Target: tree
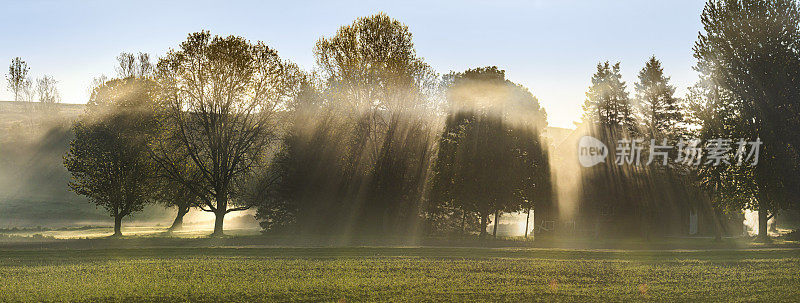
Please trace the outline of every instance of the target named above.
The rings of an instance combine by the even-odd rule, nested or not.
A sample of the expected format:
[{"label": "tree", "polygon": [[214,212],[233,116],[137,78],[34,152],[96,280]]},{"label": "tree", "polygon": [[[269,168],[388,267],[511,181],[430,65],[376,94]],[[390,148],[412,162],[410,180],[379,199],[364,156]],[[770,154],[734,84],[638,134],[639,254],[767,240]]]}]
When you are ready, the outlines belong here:
[{"label": "tree", "polygon": [[121,54],[117,56],[118,66],[115,68],[119,78],[127,78],[131,77],[140,78],[146,78],[152,75],[154,68],[150,60],[150,54],[139,52],[137,56],[131,53],[122,52]]},{"label": "tree", "polygon": [[201,200],[197,203],[201,209],[215,214],[214,236],[223,236],[224,217],[227,213],[249,209],[252,205],[245,205],[238,195],[241,191],[240,186],[245,183],[259,167],[265,165],[265,155],[276,140],[280,124],[279,110],[286,105],[295,92],[299,72],[295,65],[280,59],[277,52],[260,42],[253,44],[241,37],[231,36],[225,37],[213,36],[208,32],[191,33],[178,50],[171,51],[158,62],[156,78],[161,88],[161,100],[168,108],[162,129],[168,129],[163,139],[154,145],[153,154],[160,166],[169,176],[182,184]]},{"label": "tree", "polygon": [[[729,103],[737,119],[723,125],[751,140],[759,137],[762,141],[762,158],[751,174],[758,191],[754,193],[758,206],[760,225],[766,226],[766,220],[791,200],[796,200],[800,195],[800,182],[798,178],[797,162],[800,143],[800,73],[800,10],[796,1],[788,0],[765,1],[761,0],[712,0],[707,2],[701,17],[704,31],[699,36],[694,48],[694,55],[698,62],[695,68],[720,91],[730,94],[735,102]],[[765,227],[759,230],[759,239],[768,239]]]},{"label": "tree", "polygon": [[612,65],[607,61],[603,63],[598,63],[596,73],[592,76],[591,85],[586,93],[587,98],[583,106],[584,113],[584,121],[610,128],[611,129],[620,129],[630,131],[634,131],[634,124],[633,109],[626,90],[625,82],[621,80],[620,67],[620,62]]},{"label": "tree", "polygon": [[[639,72],[638,81],[634,84],[635,92],[635,110],[637,119],[642,125],[642,132],[645,136],[645,140],[653,139],[660,144],[663,139],[673,143],[682,133],[681,129],[683,118],[679,104],[680,100],[674,97],[675,89],[669,82],[670,78],[665,76],[660,61],[652,55]],[[638,206],[642,232],[644,239],[649,239],[652,223],[657,209],[663,206],[676,203],[673,197],[678,196],[669,193],[679,191],[674,185],[679,183],[680,175],[675,174],[669,165],[659,166],[654,163],[637,172],[650,181],[652,189],[640,195]]]},{"label": "tree", "polygon": [[176,180],[164,175],[160,175],[156,182],[155,188],[158,202],[168,207],[175,207],[177,211],[175,218],[170,226],[167,230],[167,233],[181,230],[183,228],[184,218],[187,213],[194,207],[196,207],[198,200],[199,200],[191,190]]},{"label": "tree", "polygon": [[72,126],[75,136],[70,144],[70,148],[65,158],[65,165],[72,175],[69,185],[74,192],[88,197],[91,202],[106,209],[114,219],[114,236],[121,236],[121,222],[123,218],[143,209],[144,205],[152,201],[152,189],[155,178],[155,166],[149,157],[148,146],[152,131],[156,125],[151,109],[155,86],[149,81],[131,78],[112,80],[100,87],[96,88],[87,106],[87,114]]},{"label": "tree", "polygon": [[[366,139],[362,142],[367,146],[354,148],[364,151],[365,161],[372,162],[377,161],[386,134],[392,132],[392,128],[399,127],[400,116],[411,113],[419,115],[427,108],[427,93],[433,88],[435,79],[434,71],[416,53],[412,39],[412,35],[407,26],[381,13],[376,15],[358,18],[350,25],[341,27],[333,37],[319,39],[314,50],[317,65],[327,86],[326,95],[337,107],[360,116],[358,124],[363,122],[365,134],[357,135]],[[362,156],[359,151],[358,159]]]},{"label": "tree", "polygon": [[[544,179],[549,180],[549,168],[543,162],[547,162],[539,136],[539,128],[546,126],[546,115],[535,97],[526,89],[505,79],[505,72],[493,66],[473,69],[460,73],[452,73],[445,78],[448,83],[448,98],[451,108],[440,139],[437,159],[434,163],[431,190],[428,194],[434,205],[431,209],[435,211],[454,207],[461,210],[460,216],[452,219],[461,220],[462,230],[468,214],[478,214],[480,236],[485,237],[490,215],[494,215],[494,236],[502,212],[513,212],[533,207],[533,201],[543,197],[533,188],[549,186]],[[459,213],[454,211],[451,216]]]},{"label": "tree", "polygon": [[342,142],[347,142],[347,124],[342,124],[325,103],[319,87],[309,77],[301,81],[299,92],[288,107],[290,119],[286,132],[281,139],[280,149],[271,160],[270,165],[255,175],[257,176],[250,184],[246,197],[257,207],[256,216],[265,232],[279,232],[312,233],[316,235],[332,235],[342,230],[341,218],[344,214],[342,204],[343,195],[338,189],[347,182],[342,177],[341,164],[344,152]]},{"label": "tree", "polygon": [[449,114],[445,121],[444,128],[439,139],[437,149],[437,155],[431,170],[431,183],[427,198],[430,202],[426,209],[427,221],[431,232],[437,231],[453,233],[457,232],[462,235],[476,231],[482,235],[485,231],[485,225],[481,231],[475,212],[469,211],[462,205],[463,201],[457,195],[461,193],[456,187],[455,180],[456,165],[462,164],[456,162],[456,154],[459,144],[463,137],[463,125],[466,118],[464,113]]},{"label": "tree", "polygon": [[[758,166],[736,165],[734,154],[730,154],[727,160],[733,165],[702,166],[693,173],[700,188],[708,193],[712,208],[724,214],[735,214],[747,209],[759,211],[759,240],[767,240],[767,223],[775,214],[774,210],[783,208],[791,192],[787,187],[797,181],[795,176],[786,176],[776,172],[786,171],[785,165],[791,170],[797,171],[797,160],[790,158],[791,146],[776,145],[784,149],[774,150],[775,145],[764,144],[760,149]],[[746,122],[754,120],[743,117],[743,101],[733,93],[717,85],[709,78],[702,78],[699,82],[692,87],[688,96],[689,122],[699,126],[696,132],[697,137],[706,141],[717,138],[748,138],[757,137],[753,132],[753,124]],[[782,158],[791,160],[787,162],[778,161]]]},{"label": "tree", "polygon": [[14,58],[9,66],[9,72],[6,77],[8,89],[14,94],[14,101],[20,101],[23,99],[26,89],[30,89],[31,82],[27,75],[30,69],[25,61],[24,61],[19,57]]},{"label": "tree", "polygon": [[[695,185],[703,192],[700,207],[713,215],[712,220],[714,226],[715,238],[721,239],[723,226],[717,213],[731,215],[748,208],[753,202],[755,188],[752,178],[752,169],[728,166],[702,166],[697,168],[676,163],[676,167],[681,168]],[[701,79],[694,86],[690,87],[686,100],[687,109],[686,122],[699,127],[689,135],[704,141],[716,138],[735,137],[735,128],[739,119],[737,109],[739,100],[733,95],[716,85],[707,77],[701,75]]]},{"label": "tree", "polygon": [[51,105],[60,102],[60,95],[56,85],[58,82],[51,76],[46,75],[36,80],[36,90],[38,94],[40,102],[44,104]]},{"label": "tree", "polygon": [[519,209],[527,212],[524,236],[528,237],[530,215],[532,210],[538,211],[536,217],[545,218],[552,212],[554,194],[552,186],[549,156],[547,150],[547,143],[544,138],[540,136],[537,128],[517,128],[513,134],[515,145],[514,149],[515,155],[519,160],[518,164],[519,174],[519,186],[515,194],[515,198],[519,203]]},{"label": "tree", "polygon": [[673,96],[675,92],[675,88],[669,84],[669,77],[665,77],[661,66],[661,62],[652,56],[646,63],[644,68],[639,73],[638,80],[635,84],[636,98],[636,108],[641,121],[645,124],[647,131],[651,137],[673,134],[670,138],[674,138],[675,133],[674,128],[682,121],[682,117],[679,106],[679,100]]},{"label": "tree", "polygon": [[[639,231],[646,241],[649,237],[654,203],[653,196],[648,196],[653,189],[644,190],[644,183],[652,179],[647,170],[635,165],[615,165],[607,164],[582,169],[580,174],[583,189],[580,195],[581,211],[596,219],[594,229],[596,236],[606,231],[619,234],[629,234]],[[608,62],[598,63],[591,80],[591,85],[586,93],[586,99],[584,105],[584,131],[603,142],[615,144],[621,140],[635,140],[634,135],[640,132],[637,126],[633,105],[626,91],[626,84],[621,78],[619,62],[612,65]],[[613,217],[618,224],[602,226],[602,216]]]},{"label": "tree", "polygon": [[[431,116],[429,97],[436,80],[434,72],[415,52],[411,33],[406,25],[382,13],[356,19],[352,24],[341,27],[334,36],[319,39],[314,50],[317,65],[324,83],[323,94],[328,107],[345,117],[340,125],[345,141],[335,143],[343,146],[341,168],[342,192],[339,196],[342,210],[352,223],[351,229],[369,233],[386,234],[401,232],[409,234],[420,216],[419,208],[431,154]],[[361,194],[363,188],[369,188],[368,192]]]},{"label": "tree", "polygon": [[36,99],[36,94],[37,92],[33,85],[34,81],[29,77],[27,78],[26,78],[23,84],[21,96],[22,99],[19,101],[32,102]]},{"label": "tree", "polygon": [[383,13],[359,18],[350,25],[340,27],[333,37],[318,39],[314,51],[317,65],[322,72],[333,95],[339,105],[361,110],[383,110],[396,111],[424,107],[425,93],[432,88],[435,80],[434,72],[416,53],[412,39],[412,35],[407,26]]}]

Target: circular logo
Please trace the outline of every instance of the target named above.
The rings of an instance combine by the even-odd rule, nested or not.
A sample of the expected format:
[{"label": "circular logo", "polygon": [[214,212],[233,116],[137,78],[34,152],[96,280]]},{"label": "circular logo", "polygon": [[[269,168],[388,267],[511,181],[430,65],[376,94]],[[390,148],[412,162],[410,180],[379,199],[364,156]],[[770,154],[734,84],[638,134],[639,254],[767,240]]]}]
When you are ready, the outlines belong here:
[{"label": "circular logo", "polygon": [[584,167],[590,167],[600,163],[604,163],[609,152],[607,146],[599,140],[591,136],[582,136],[578,143],[578,157],[580,164]]}]

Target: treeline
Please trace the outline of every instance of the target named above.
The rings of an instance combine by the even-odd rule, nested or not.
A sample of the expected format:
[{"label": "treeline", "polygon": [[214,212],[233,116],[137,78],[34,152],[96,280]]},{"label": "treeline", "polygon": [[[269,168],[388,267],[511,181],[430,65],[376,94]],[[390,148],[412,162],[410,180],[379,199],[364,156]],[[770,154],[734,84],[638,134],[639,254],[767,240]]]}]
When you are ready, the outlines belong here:
[{"label": "treeline", "polygon": [[[800,196],[800,155],[797,148],[800,143],[800,14],[797,2],[792,0],[712,0],[707,2],[701,16],[703,27],[693,49],[699,79],[684,99],[674,97],[675,89],[664,75],[659,61],[652,57],[639,73],[634,98],[630,98],[620,74],[620,64],[600,63],[593,77],[584,106],[584,125],[589,132],[609,143],[616,144],[622,139],[641,138],[647,144],[669,142],[674,146],[668,153],[669,165],[613,166],[599,166],[586,170],[582,176],[584,187],[581,201],[598,213],[613,213],[629,219],[616,224],[619,229],[641,233],[646,239],[655,225],[669,224],[658,215],[666,208],[683,206],[714,214],[711,223],[718,238],[724,231],[725,217],[741,215],[742,210],[756,210],[759,214],[758,239],[767,239],[767,221],[783,210],[795,207]],[[724,165],[714,165],[705,158],[688,161],[684,152],[693,151],[699,159],[713,149],[727,151],[718,161]],[[751,156],[739,140],[759,143],[758,160],[743,165],[737,156]],[[641,159],[644,164],[649,157],[646,150]],[[700,139],[701,145],[693,146],[692,139]]]},{"label": "treeline", "polygon": [[27,63],[19,57],[14,58],[9,66],[9,71],[6,76],[7,84],[7,88],[14,96],[14,101],[22,101],[29,102],[38,101],[42,104],[46,105],[61,102],[60,94],[57,88],[57,82],[52,76],[44,75],[38,78],[34,79],[29,75],[30,69]]},{"label": "treeline", "polygon": [[[536,98],[524,87],[506,79],[504,71],[495,67],[481,67],[439,75],[416,53],[409,27],[383,14],[358,19],[316,42],[314,71],[305,72],[266,45],[235,36],[221,37],[205,32],[193,33],[154,64],[146,54],[121,54],[116,79],[98,79],[84,116],[73,128],[75,136],[64,162],[73,177],[70,188],[106,209],[115,219],[115,234],[120,234],[121,220],[150,203],[159,203],[179,209],[171,231],[180,227],[183,215],[193,207],[216,214],[214,235],[222,235],[225,214],[254,208],[265,232],[346,237],[350,236],[487,235],[488,226],[506,213],[535,210],[555,214],[558,208],[548,147],[553,145],[542,136],[548,117]],[[627,219],[615,228],[649,237],[655,226],[665,223],[660,211],[687,201],[701,201],[699,205],[720,216],[737,214],[744,209],[759,210],[760,236],[766,238],[766,221],[796,203],[800,189],[800,144],[800,12],[794,0],[708,0],[701,16],[703,28],[693,49],[700,77],[684,99],[677,97],[657,58],[651,57],[640,71],[631,98],[618,63],[600,62],[587,92],[581,128],[610,144],[629,137],[660,143],[694,139],[741,138],[763,141],[758,165],[691,165],[680,161],[677,149],[669,150],[667,165],[597,166],[578,172],[582,207],[590,215],[617,213]],[[11,75],[22,70],[17,59],[12,62]],[[10,77],[9,86],[19,82],[20,77]]]},{"label": "treeline", "polygon": [[216,214],[214,235],[222,235],[225,214],[254,208],[265,232],[327,236],[336,238],[385,236],[410,237],[426,234],[485,234],[491,218],[496,222],[502,213],[534,209],[535,203],[551,201],[547,145],[539,134],[547,124],[545,111],[527,89],[506,79],[504,71],[494,67],[471,69],[461,73],[437,74],[416,54],[408,27],[382,14],[357,19],[331,36],[319,39],[314,50],[316,65],[313,73],[306,73],[261,42],[253,43],[238,36],[218,37],[204,31],[193,34],[153,65],[147,55],[120,54],[117,78],[98,80],[83,118],[73,126],[75,137],[65,158],[65,165],[72,174],[71,189],[106,209],[115,220],[115,235],[121,235],[122,219],[142,209],[147,203],[159,203],[179,209],[171,230],[179,229],[184,215],[193,207]]},{"label": "treeline", "polygon": [[[646,61],[633,86],[634,96],[629,95],[626,82],[622,79],[620,63],[601,62],[597,66],[583,106],[584,115],[578,131],[600,139],[610,150],[605,164],[582,169],[579,175],[581,189],[577,199],[579,209],[578,220],[585,222],[596,236],[640,236],[646,240],[655,235],[670,234],[671,225],[686,224],[686,219],[673,217],[675,213],[687,213],[697,205],[696,188],[688,178],[685,172],[694,168],[673,161],[680,152],[674,148],[666,150],[667,156],[650,159],[650,145],[674,146],[678,140],[692,138],[692,125],[685,120],[685,101],[675,96],[675,89],[664,72],[660,61],[653,56]],[[620,142],[628,142],[630,158],[624,159],[623,150]],[[638,141],[638,151],[630,142]]]}]

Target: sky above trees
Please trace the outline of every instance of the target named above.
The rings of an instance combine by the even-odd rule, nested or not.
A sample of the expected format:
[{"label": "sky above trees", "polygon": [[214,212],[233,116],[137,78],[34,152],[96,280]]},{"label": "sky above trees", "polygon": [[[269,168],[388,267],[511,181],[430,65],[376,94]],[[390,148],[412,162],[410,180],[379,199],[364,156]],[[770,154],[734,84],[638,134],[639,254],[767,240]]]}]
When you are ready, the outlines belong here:
[{"label": "sky above trees", "polygon": [[[703,1],[685,0],[666,2],[627,0],[591,1],[592,0],[470,1],[413,1],[402,3],[383,1],[345,1],[341,4],[319,1],[285,1],[277,3],[263,3],[254,1],[200,2],[176,1],[165,3],[153,1],[130,3],[36,1],[3,3],[4,18],[0,19],[0,60],[6,63],[18,55],[28,62],[31,76],[52,75],[58,82],[64,103],[86,103],[92,79],[102,74],[113,76],[116,57],[120,52],[147,52],[160,57],[189,33],[205,29],[221,35],[235,34],[254,41],[261,40],[278,51],[281,57],[293,61],[307,71],[314,66],[313,45],[322,36],[332,36],[340,26],[351,23],[353,19],[382,11],[410,27],[418,54],[438,72],[461,71],[470,67],[495,65],[506,70],[507,78],[529,88],[547,110],[550,126],[570,127],[580,118],[586,91],[597,63],[601,61],[621,62],[623,80],[631,83],[652,54],[662,60],[664,71],[678,90],[676,96],[681,97],[696,79],[691,48],[698,35]],[[0,93],[0,100],[13,100],[13,94],[4,88]]]}]

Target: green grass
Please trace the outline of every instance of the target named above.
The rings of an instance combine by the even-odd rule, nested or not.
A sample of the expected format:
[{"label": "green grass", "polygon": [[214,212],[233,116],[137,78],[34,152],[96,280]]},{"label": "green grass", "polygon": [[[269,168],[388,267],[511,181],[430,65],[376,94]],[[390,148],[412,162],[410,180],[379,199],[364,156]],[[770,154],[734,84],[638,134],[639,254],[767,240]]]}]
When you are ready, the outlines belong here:
[{"label": "green grass", "polygon": [[150,248],[130,249],[0,251],[0,301],[114,301],[119,302],[152,301],[227,301],[242,302],[265,301],[634,301],[796,301],[800,296],[800,254],[797,250],[719,251],[603,251],[536,249],[445,248]]}]

